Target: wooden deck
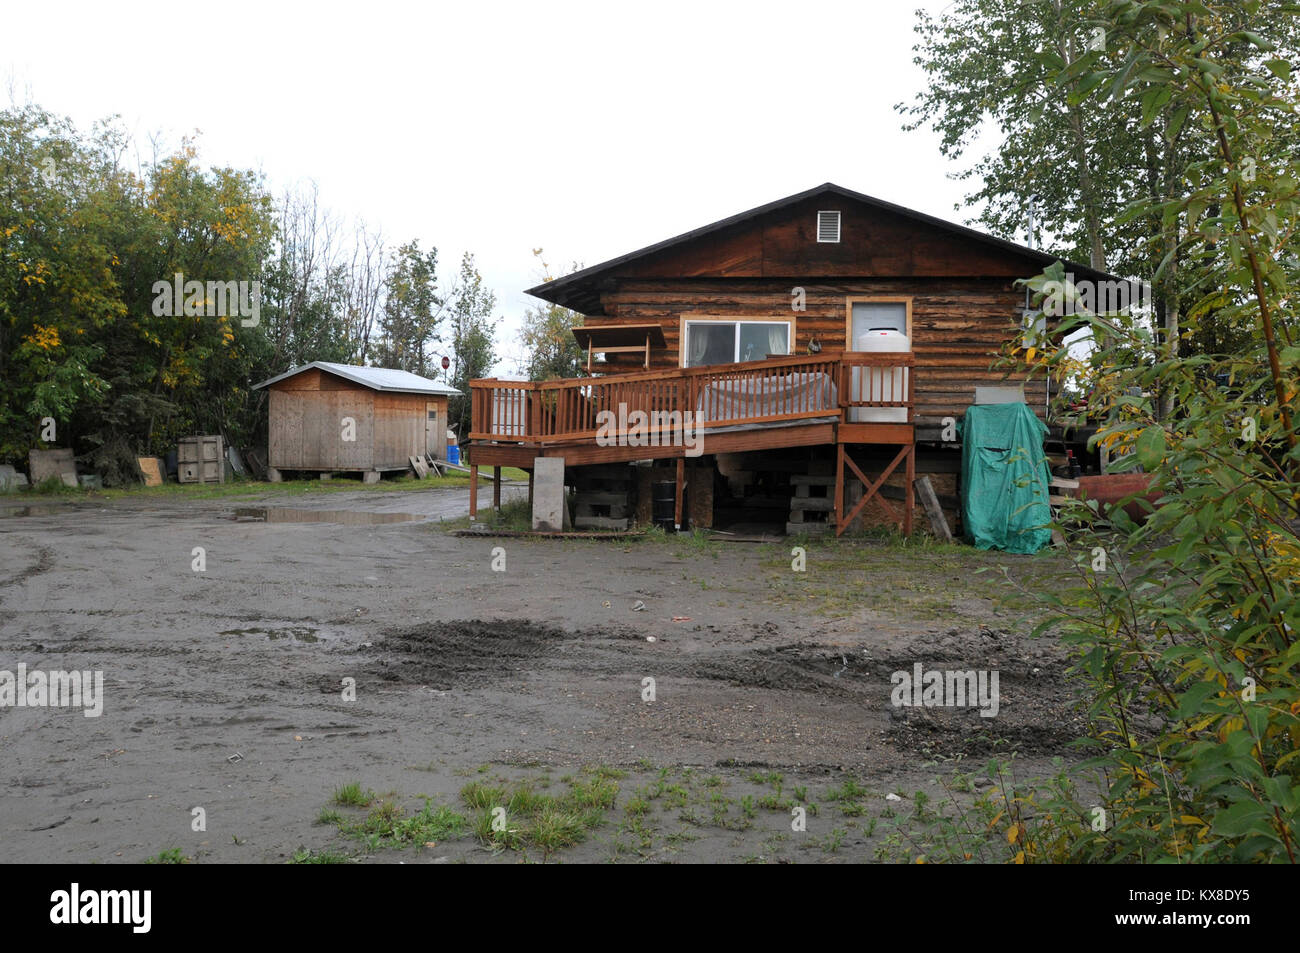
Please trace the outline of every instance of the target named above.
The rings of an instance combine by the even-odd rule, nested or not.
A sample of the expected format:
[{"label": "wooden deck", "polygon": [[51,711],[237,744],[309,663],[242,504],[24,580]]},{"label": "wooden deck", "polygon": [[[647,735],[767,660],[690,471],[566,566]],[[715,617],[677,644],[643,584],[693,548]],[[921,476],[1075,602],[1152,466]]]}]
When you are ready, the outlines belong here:
[{"label": "wooden deck", "polygon": [[[816,445],[838,447],[834,519],[838,536],[873,497],[892,513],[892,506],[877,492],[900,463],[906,466],[906,502],[897,522],[909,534],[912,525],[914,447],[912,353],[844,353],[782,357],[755,362],[648,371],[540,382],[488,379],[471,381],[472,416],[469,453],[472,516],[477,512],[477,471],[480,466],[512,466],[531,471],[536,457],[562,457],[569,466],[660,458],[678,459],[678,523],[685,458],[699,455]],[[871,481],[855,464],[845,447],[857,444],[896,445],[901,450],[883,474]],[[859,479],[868,490],[849,513],[843,507],[846,477]],[[872,409],[899,420],[868,422],[859,419]],[[494,504],[499,506],[499,486],[494,486]]]}]

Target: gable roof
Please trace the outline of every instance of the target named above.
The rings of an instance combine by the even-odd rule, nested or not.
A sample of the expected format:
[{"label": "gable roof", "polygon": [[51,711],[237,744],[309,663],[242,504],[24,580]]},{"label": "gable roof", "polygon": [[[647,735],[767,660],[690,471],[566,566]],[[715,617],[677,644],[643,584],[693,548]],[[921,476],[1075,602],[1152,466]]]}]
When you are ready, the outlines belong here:
[{"label": "gable roof", "polygon": [[[827,182],[819,186],[746,211],[528,289],[527,294],[584,313],[600,310],[599,287],[606,280],[616,277],[621,269],[669,250],[711,237],[814,198],[832,196],[846,199],[941,231],[967,242],[1020,258],[1043,267],[1061,260],[1068,271],[1091,280],[1122,280],[1085,265],[1064,260],[1057,256],[1037,250]],[[882,274],[877,277],[898,277]]]},{"label": "gable roof", "polygon": [[253,389],[259,389],[289,378],[310,369],[318,369],[377,391],[427,394],[446,396],[458,395],[462,392],[451,387],[403,370],[347,365],[330,362],[317,361],[300,366],[254,385]]}]

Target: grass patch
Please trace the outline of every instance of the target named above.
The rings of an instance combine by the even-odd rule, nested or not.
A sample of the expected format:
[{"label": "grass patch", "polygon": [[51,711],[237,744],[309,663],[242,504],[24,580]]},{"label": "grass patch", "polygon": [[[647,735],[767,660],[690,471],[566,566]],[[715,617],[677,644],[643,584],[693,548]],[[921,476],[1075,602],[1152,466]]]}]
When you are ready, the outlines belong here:
[{"label": "grass patch", "polygon": [[293,854],[288,862],[290,864],[345,864],[351,862],[351,858],[344,854],[329,850],[314,851],[307,849],[300,849]]},{"label": "grass patch", "polygon": [[901,619],[945,621],[979,620],[1002,609],[1030,608],[1025,592],[1051,588],[1067,566],[1062,554],[1047,550],[1031,557],[981,551],[959,543],[941,543],[928,536],[903,537],[896,533],[814,538],[797,542],[807,550],[806,571],[791,571],[791,542],[764,545],[759,551],[759,565],[764,572],[768,603],[787,608],[810,609],[823,618],[846,618],[866,608]]},{"label": "grass patch", "polygon": [[[480,490],[480,508],[477,521],[473,524],[491,531],[518,532],[527,532],[532,530],[532,514],[526,497],[503,502],[499,512],[483,504],[482,490]],[[466,516],[453,520],[444,520],[435,525],[438,530],[444,532],[453,532],[468,529],[471,525],[470,517]]]},{"label": "grass patch", "polygon": [[353,782],[336,789],[332,796],[333,803],[340,806],[359,807],[366,807],[378,796],[372,791],[363,789],[359,783]]},{"label": "grass patch", "polygon": [[422,809],[412,814],[391,797],[375,799],[372,792],[366,792],[372,794],[372,799],[366,802],[370,809],[367,813],[352,820],[334,810],[322,810],[317,822],[334,824],[342,834],[364,841],[369,851],[387,848],[399,849],[416,846],[434,846],[440,841],[462,837],[469,833],[470,823],[464,815],[445,805],[435,805],[431,798],[425,798]]},{"label": "grass patch", "polygon": [[[301,479],[272,483],[237,477],[223,484],[191,484],[167,483],[153,487],[138,485],[93,490],[65,487],[57,477],[21,492],[48,495],[84,496],[92,499],[157,498],[213,499],[251,497],[265,495],[286,497],[356,491],[375,492],[408,492],[426,489],[468,487],[469,475],[453,472],[447,475],[419,480],[409,473],[368,484],[359,479],[343,476],[327,481],[316,479]],[[527,480],[527,473],[518,468],[502,468],[502,479],[512,481]],[[480,474],[480,488],[486,485]]]},{"label": "grass patch", "polygon": [[145,860],[144,864],[189,864],[194,863],[192,859],[185,856],[180,848],[169,848],[161,851],[157,854]]},{"label": "grass patch", "polygon": [[527,780],[506,784],[472,782],[461,789],[460,796],[465,806],[477,812],[472,829],[482,843],[493,848],[513,850],[537,849],[546,854],[583,842],[590,831],[605,824],[606,812],[613,809],[620,791],[614,769],[598,768],[584,768],[580,775],[561,779],[568,789],[561,794],[550,794],[539,791],[535,782]]}]

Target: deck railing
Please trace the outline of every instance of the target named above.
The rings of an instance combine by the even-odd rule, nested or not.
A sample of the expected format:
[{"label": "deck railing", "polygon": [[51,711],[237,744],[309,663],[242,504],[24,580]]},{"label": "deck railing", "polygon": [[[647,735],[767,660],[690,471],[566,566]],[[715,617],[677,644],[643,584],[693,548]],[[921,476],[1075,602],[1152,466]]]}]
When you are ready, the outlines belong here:
[{"label": "deck railing", "polygon": [[893,409],[898,411],[898,422],[912,423],[913,417],[912,377],[914,365],[913,353],[847,352],[840,356],[839,390],[841,406],[846,409],[846,419],[851,421],[864,409]]},{"label": "deck railing", "polygon": [[600,432],[619,434],[631,424],[645,434],[681,427],[689,411],[694,427],[708,429],[819,418],[853,419],[867,408],[895,408],[904,412],[909,423],[912,415],[911,382],[913,359],[910,353],[850,353],[772,358],[762,361],[649,371],[542,382],[528,382],[487,379],[471,381],[472,418],[470,440],[536,444],[594,441]]}]

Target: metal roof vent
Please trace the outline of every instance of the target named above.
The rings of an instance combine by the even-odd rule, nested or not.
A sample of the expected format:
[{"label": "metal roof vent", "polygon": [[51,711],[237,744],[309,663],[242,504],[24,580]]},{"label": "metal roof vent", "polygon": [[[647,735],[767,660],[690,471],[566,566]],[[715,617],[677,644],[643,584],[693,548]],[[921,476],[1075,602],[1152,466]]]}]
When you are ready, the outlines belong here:
[{"label": "metal roof vent", "polygon": [[817,219],[817,242],[822,243],[838,243],[840,239],[840,211],[819,211]]}]

